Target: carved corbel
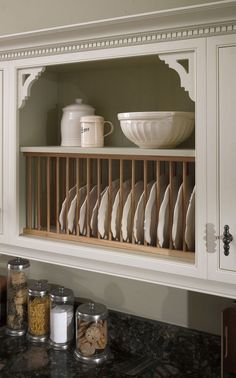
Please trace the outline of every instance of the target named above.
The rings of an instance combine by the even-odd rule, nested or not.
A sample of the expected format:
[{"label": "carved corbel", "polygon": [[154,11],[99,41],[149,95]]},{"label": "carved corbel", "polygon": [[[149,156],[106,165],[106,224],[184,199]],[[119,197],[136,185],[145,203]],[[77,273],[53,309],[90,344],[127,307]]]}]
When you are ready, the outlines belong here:
[{"label": "carved corbel", "polygon": [[[196,97],[195,94],[195,65],[194,54],[193,50],[188,52],[160,54],[159,53],[159,58],[165,62],[169,67],[175,70],[178,74],[180,78],[181,86],[182,87],[187,91],[188,91],[190,97],[194,102]],[[187,61],[187,70],[183,62]]]},{"label": "carved corbel", "polygon": [[20,69],[18,72],[18,109],[22,109],[26,102],[26,101],[30,96],[30,92],[33,84],[40,76],[45,70],[45,67],[34,67],[32,68]]}]

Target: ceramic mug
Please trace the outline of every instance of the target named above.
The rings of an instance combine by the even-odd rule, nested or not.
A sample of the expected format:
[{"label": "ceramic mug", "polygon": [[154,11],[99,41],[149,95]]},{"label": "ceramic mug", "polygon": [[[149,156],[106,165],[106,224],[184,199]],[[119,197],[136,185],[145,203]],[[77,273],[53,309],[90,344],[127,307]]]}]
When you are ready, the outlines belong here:
[{"label": "ceramic mug", "polygon": [[[104,118],[101,116],[82,116],[80,120],[81,124],[81,147],[103,147],[104,145],[104,137],[108,136],[109,135],[113,132],[114,128],[113,124],[109,121],[104,121]],[[110,130],[105,134],[104,133],[104,125],[107,124],[110,126]]]}]

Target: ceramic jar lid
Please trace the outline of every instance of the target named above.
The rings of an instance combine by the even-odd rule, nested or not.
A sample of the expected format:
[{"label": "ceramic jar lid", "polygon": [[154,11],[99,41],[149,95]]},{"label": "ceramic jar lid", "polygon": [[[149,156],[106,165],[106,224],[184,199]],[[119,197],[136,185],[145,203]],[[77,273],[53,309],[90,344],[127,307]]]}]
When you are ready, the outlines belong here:
[{"label": "ceramic jar lid", "polygon": [[83,104],[82,101],[84,100],[80,99],[75,99],[75,103],[67,106],[63,108],[63,111],[66,112],[82,112],[83,114],[87,113],[89,114],[93,114],[95,110],[93,107],[87,104]]}]

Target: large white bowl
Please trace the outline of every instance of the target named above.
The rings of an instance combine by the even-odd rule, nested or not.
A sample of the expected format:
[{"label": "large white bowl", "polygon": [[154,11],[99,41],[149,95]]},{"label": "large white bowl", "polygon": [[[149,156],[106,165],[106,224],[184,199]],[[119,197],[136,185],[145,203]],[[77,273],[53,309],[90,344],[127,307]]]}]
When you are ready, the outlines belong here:
[{"label": "large white bowl", "polygon": [[173,148],[188,138],[192,132],[194,127],[194,112],[167,112],[161,111],[159,112],[141,112],[119,113],[118,118],[120,122],[121,128],[125,136],[131,141],[142,148]]}]

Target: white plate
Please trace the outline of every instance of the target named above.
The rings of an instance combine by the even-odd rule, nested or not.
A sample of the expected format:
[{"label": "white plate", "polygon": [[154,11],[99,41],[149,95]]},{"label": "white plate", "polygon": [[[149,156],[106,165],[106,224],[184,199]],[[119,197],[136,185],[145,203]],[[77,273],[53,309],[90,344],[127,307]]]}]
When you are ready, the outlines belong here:
[{"label": "white plate", "polygon": [[193,251],[195,250],[195,186],[190,197],[190,198],[188,207],[186,215],[186,222],[185,237],[185,241],[187,245],[188,250]]},{"label": "white plate", "polygon": [[[128,242],[131,241],[132,237],[132,221],[131,216],[132,216],[131,212],[131,208],[132,188],[131,190],[127,197],[123,210],[121,224],[121,228],[122,236],[123,240]],[[143,191],[143,181],[140,181],[135,184],[134,209],[135,212],[135,210],[138,202],[141,195]]]},{"label": "white plate", "polygon": [[[77,194],[76,194],[71,202],[71,204],[68,212],[67,219],[68,229],[71,233],[74,231],[75,227],[75,220],[77,204]],[[85,185],[79,189],[79,206],[81,210],[81,205],[83,202],[85,198],[87,189],[87,186]]]},{"label": "white plate", "polygon": [[[98,229],[98,199],[97,199],[95,204],[92,210],[90,221],[90,227],[92,235],[92,236],[97,237]],[[107,186],[100,194],[100,202],[104,193],[107,188]]]},{"label": "white plate", "polygon": [[[86,191],[86,196],[81,206],[79,220],[78,222],[79,226],[80,234],[82,235],[86,235],[87,230],[86,229],[87,208],[87,193]],[[88,218],[89,216],[89,222],[90,222],[92,214],[97,198],[97,186],[95,186],[90,190],[89,203],[89,213]]]},{"label": "white plate", "polygon": [[[120,205],[120,187],[116,195],[112,209],[111,220],[111,230],[113,238],[117,240],[119,238],[121,226],[120,217],[120,211],[122,215],[123,209],[123,207],[121,210]],[[132,181],[128,180],[123,183],[123,204],[125,203],[128,195],[131,189],[131,182]]]},{"label": "white plate", "polygon": [[[144,224],[145,204],[145,195],[144,190],[140,197],[138,202],[134,216],[133,227],[133,232],[134,238],[136,243],[140,244],[143,243],[144,239]],[[147,200],[149,197],[150,191],[153,185],[154,181],[152,181],[147,184]]]},{"label": "white plate", "polygon": [[174,248],[178,250],[181,250],[183,245],[183,218],[182,220],[183,214],[183,184],[181,184],[178,193],[174,209],[173,217],[172,234],[172,239]]},{"label": "white plate", "polygon": [[[98,224],[98,231],[102,238],[103,238],[107,239],[108,237],[109,226],[108,221],[108,213],[109,203],[108,205],[109,197],[109,188],[108,186],[105,190],[103,196],[102,194],[100,205],[98,211],[98,218],[97,216]],[[116,195],[119,188],[119,180],[116,180],[112,182],[112,193],[111,204],[113,207],[114,200]]]},{"label": "white plate", "polygon": [[[157,236],[160,247],[163,247],[168,248],[169,246],[169,205],[170,187],[170,183],[166,188],[163,200],[160,207],[158,223],[157,230]],[[172,200],[174,204],[176,201],[178,191],[180,184],[180,179],[177,175],[172,178]]]},{"label": "white plate", "polygon": [[62,204],[61,210],[59,216],[59,223],[62,231],[66,229],[67,210],[68,209],[70,208],[70,205],[73,199],[76,194],[76,186],[75,186],[70,189],[68,194],[68,198],[65,198]]},{"label": "white plate", "polygon": [[[150,193],[146,206],[145,210],[144,227],[144,238],[147,243],[151,245],[155,245],[156,243],[157,229],[157,209],[156,205],[157,191],[157,182],[155,182],[152,187]],[[168,180],[166,176],[162,175],[161,174],[159,183],[160,189],[160,203],[162,203],[163,197],[167,186],[167,182]]]},{"label": "white plate", "polygon": [[[182,250],[183,248],[183,184],[181,184],[178,193],[174,209],[173,217],[172,234],[172,239],[174,248],[178,250]],[[186,186],[185,193],[186,201],[188,204],[190,197],[191,193],[193,189],[192,179],[189,175],[186,178]]]}]

